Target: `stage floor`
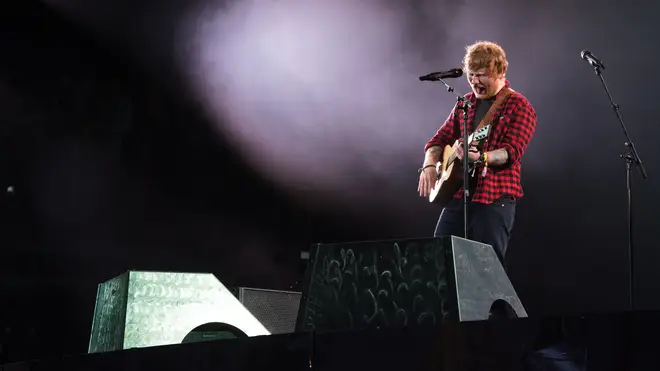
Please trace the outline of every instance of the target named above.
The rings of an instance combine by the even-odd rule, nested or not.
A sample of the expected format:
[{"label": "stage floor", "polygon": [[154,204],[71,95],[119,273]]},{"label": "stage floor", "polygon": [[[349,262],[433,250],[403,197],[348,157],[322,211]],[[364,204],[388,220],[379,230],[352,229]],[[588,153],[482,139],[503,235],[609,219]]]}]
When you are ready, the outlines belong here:
[{"label": "stage floor", "polygon": [[69,371],[122,370],[297,370],[408,370],[553,370],[560,363],[564,370],[592,370],[656,370],[655,358],[660,341],[656,335],[660,327],[660,311],[591,314],[510,320],[447,323],[437,327],[371,330],[328,333],[299,333],[201,342],[92,354],[71,355],[55,359],[38,360],[8,364],[1,367],[3,371],[65,370]]}]

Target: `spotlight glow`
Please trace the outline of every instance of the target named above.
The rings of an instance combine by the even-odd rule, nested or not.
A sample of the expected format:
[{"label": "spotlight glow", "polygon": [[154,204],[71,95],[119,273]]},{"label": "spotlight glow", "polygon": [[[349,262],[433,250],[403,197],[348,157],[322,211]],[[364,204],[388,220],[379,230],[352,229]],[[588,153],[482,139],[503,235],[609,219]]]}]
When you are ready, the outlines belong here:
[{"label": "spotlight glow", "polygon": [[401,153],[415,153],[408,167],[415,167],[421,159],[422,146],[446,114],[438,115],[432,104],[437,95],[429,94],[429,86],[422,86],[417,78],[420,72],[426,70],[419,54],[406,52],[406,12],[368,1],[326,1],[300,2],[282,0],[278,1],[243,1],[228,9],[199,8],[191,12],[180,29],[194,31],[180,33],[182,43],[194,44],[182,58],[183,67],[191,76],[192,87],[218,125],[218,130],[233,140],[251,164],[269,178],[288,189],[308,189],[332,193],[345,202],[374,192],[363,184],[365,179],[390,178],[402,160]]}]

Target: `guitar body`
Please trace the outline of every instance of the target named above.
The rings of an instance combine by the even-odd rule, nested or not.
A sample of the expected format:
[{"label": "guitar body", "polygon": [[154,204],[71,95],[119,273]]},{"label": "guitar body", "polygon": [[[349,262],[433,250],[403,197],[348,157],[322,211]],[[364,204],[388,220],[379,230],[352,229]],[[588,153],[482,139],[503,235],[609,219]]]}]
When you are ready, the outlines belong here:
[{"label": "guitar body", "polygon": [[[463,143],[457,140],[452,146],[446,146],[443,151],[442,160],[436,166],[438,176],[434,186],[429,196],[429,202],[445,207],[452,199],[455,194],[462,188],[464,175],[462,163],[456,156],[456,149]],[[490,125],[486,125],[468,137],[468,142],[472,145],[479,145],[482,140],[488,137]]]},{"label": "guitar body", "polygon": [[[446,146],[443,151],[442,160],[436,166],[438,177],[432,190],[429,196],[429,201],[438,205],[444,207],[451,201],[456,192],[460,190],[463,184],[463,167],[461,162],[456,159],[455,154],[457,146],[460,145],[457,140],[453,146]],[[456,160],[451,161],[452,157]]]}]

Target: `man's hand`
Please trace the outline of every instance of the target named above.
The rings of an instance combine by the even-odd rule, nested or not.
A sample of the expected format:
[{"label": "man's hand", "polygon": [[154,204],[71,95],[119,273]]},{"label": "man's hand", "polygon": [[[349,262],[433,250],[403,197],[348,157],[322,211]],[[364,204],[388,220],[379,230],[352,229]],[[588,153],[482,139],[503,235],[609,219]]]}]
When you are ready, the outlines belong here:
[{"label": "man's hand", "polygon": [[[468,161],[471,163],[476,161],[479,159],[480,155],[479,151],[476,146],[472,145],[471,144],[469,148]],[[456,155],[459,160],[462,160],[463,158],[464,151],[464,147],[462,143],[457,147],[456,151]]]},{"label": "man's hand", "polygon": [[418,190],[420,197],[428,197],[430,194],[434,186],[437,179],[438,175],[437,167],[433,166],[428,166],[420,173],[420,177],[418,186]]}]

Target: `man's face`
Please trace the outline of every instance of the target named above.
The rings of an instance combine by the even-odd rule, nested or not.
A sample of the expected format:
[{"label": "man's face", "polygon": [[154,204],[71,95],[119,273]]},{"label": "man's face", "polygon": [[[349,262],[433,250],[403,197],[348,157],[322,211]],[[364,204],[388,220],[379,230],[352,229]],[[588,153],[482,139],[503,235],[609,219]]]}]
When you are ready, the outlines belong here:
[{"label": "man's face", "polygon": [[504,85],[504,75],[491,72],[485,68],[468,72],[467,77],[469,83],[475,95],[479,99],[487,99],[492,97],[499,92],[499,91]]}]

